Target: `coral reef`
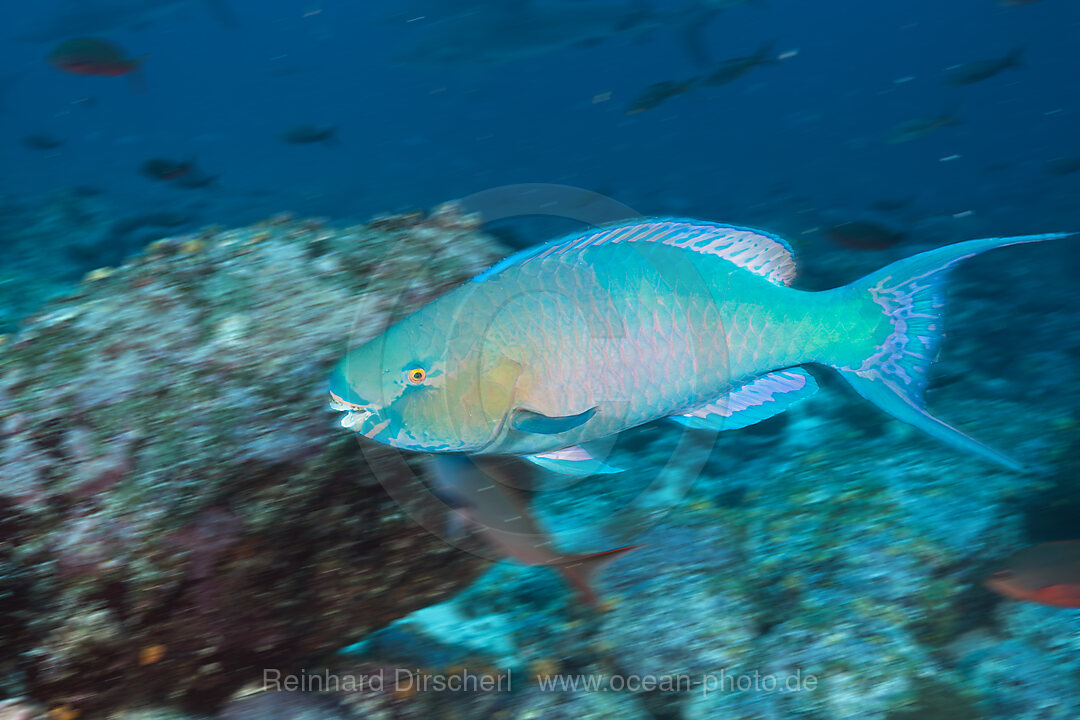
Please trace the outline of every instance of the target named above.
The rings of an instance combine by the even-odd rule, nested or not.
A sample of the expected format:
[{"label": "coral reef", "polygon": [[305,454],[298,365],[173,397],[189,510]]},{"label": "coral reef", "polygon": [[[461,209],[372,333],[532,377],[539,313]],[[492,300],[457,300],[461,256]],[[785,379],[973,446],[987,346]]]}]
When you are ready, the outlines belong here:
[{"label": "coral reef", "polygon": [[325,406],[324,376],[346,348],[378,332],[389,319],[418,307],[504,254],[481,233],[475,220],[446,205],[429,215],[394,216],[344,230],[282,216],[236,231],[212,229],[157,241],[119,267],[95,269],[69,297],[50,303],[0,346],[0,692],[85,718],[141,703],[208,712],[243,685],[260,679],[263,668],[313,667],[350,640],[432,602],[471,581],[484,562],[431,536],[389,499],[368,465],[404,483],[418,482],[406,462],[390,451],[362,450]]}]

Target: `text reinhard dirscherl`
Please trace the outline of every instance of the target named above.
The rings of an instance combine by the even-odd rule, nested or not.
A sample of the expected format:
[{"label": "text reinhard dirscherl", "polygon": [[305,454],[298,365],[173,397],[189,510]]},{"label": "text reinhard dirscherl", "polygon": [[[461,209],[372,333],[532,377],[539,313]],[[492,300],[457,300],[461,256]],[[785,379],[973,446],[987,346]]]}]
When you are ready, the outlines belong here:
[{"label": "text reinhard dirscherl", "polygon": [[[818,685],[818,677],[798,670],[788,673],[763,673],[756,670],[738,673],[721,670],[696,676],[688,674],[588,674],[526,673],[524,681],[535,683],[544,691],[561,692],[583,691],[588,692],[699,692],[703,694],[744,692],[789,693],[815,690]],[[436,673],[419,669],[390,668],[370,673],[334,673],[329,671],[289,673],[276,669],[264,669],[262,691],[322,692],[510,692],[515,678],[508,667],[505,672],[474,672],[462,667],[452,672]]]}]

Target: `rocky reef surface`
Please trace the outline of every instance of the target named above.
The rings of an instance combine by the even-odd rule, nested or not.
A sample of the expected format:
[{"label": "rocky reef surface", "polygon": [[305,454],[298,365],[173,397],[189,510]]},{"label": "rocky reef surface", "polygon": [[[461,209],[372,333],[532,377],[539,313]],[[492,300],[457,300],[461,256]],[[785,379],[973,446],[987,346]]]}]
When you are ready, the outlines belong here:
[{"label": "rocky reef surface", "polygon": [[[414,308],[503,253],[477,234],[475,222],[445,207],[428,217],[388,217],[344,232],[294,220],[174,238],[153,246],[121,269],[93,273],[76,296],[47,309],[1,350],[0,533],[14,541],[0,545],[3,691],[26,698],[0,707],[0,720],[109,715],[126,720],[202,720],[273,720],[713,720],[1073,720],[1080,715],[1080,613],[1002,599],[979,584],[996,560],[1025,545],[1080,536],[1080,322],[1072,278],[1080,269],[1080,253],[1063,243],[998,251],[963,265],[950,283],[949,332],[928,396],[934,411],[971,434],[1028,462],[1035,471],[1022,476],[959,454],[871,409],[827,370],[815,371],[822,390],[781,417],[717,436],[654,424],[623,434],[610,461],[628,472],[580,480],[545,474],[532,502],[560,549],[587,552],[633,542],[645,546],[616,560],[599,578],[600,611],[578,606],[554,571],[499,562],[481,575],[482,562],[430,536],[384,496],[368,468],[415,483],[401,459],[355,443],[323,408],[319,385],[329,363],[395,314]],[[803,281],[816,288],[841,284],[924,247],[905,245],[868,254],[823,249],[808,259]],[[258,692],[262,667],[384,680],[378,686],[344,691]],[[418,677],[469,673],[511,680],[496,691],[422,690]]]},{"label": "rocky reef surface", "polygon": [[284,216],[237,230],[212,229],[157,241],[119,267],[94,269],[68,297],[53,301],[0,341],[0,696],[32,698],[0,709],[3,717],[28,717],[34,702],[59,717],[103,717],[108,711],[150,703],[211,712],[244,684],[261,679],[262,669],[313,666],[351,639],[446,596],[475,577],[484,561],[448,546],[415,524],[387,495],[370,468],[408,484],[417,480],[399,456],[363,450],[326,406],[322,385],[331,365],[351,346],[380,331],[391,318],[416,308],[506,254],[477,230],[477,221],[446,205],[430,214],[387,217],[344,230]]}]

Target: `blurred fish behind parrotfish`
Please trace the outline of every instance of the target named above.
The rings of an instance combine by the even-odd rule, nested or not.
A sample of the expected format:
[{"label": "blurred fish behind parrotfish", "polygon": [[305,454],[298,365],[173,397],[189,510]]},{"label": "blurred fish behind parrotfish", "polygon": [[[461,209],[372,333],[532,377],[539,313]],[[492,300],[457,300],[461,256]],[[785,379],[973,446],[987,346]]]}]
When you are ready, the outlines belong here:
[{"label": "blurred fish behind parrotfish", "polygon": [[986,578],[984,584],[991,590],[1010,598],[1064,608],[1080,608],[1080,539],[1039,544],[1019,551],[1004,561],[1003,567]]},{"label": "blurred fish behind parrotfish", "polygon": [[946,84],[953,86],[962,86],[976,83],[989,79],[1010,68],[1023,68],[1022,56],[1025,48],[1021,46],[1003,57],[965,63],[949,70],[945,80]]},{"label": "blurred fish behind parrotfish", "polygon": [[610,562],[640,546],[627,546],[591,554],[563,553],[557,549],[553,540],[542,528],[529,509],[529,493],[532,489],[531,467],[525,462],[505,457],[468,457],[461,455],[433,457],[436,496],[446,504],[449,510],[448,526],[451,537],[455,538],[467,530],[478,533],[494,548],[506,556],[526,565],[551,567],[558,570],[583,603],[596,607],[598,599],[592,585],[593,576]]}]

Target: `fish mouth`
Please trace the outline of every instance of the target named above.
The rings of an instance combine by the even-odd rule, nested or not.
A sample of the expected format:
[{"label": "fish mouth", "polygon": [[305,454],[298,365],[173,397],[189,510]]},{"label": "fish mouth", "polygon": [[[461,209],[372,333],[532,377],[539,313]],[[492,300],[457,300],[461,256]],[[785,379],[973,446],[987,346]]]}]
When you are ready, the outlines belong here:
[{"label": "fish mouth", "polygon": [[334,410],[346,412],[340,421],[341,427],[360,432],[364,427],[375,415],[375,410],[372,406],[354,404],[346,401],[330,391],[329,407]]}]

